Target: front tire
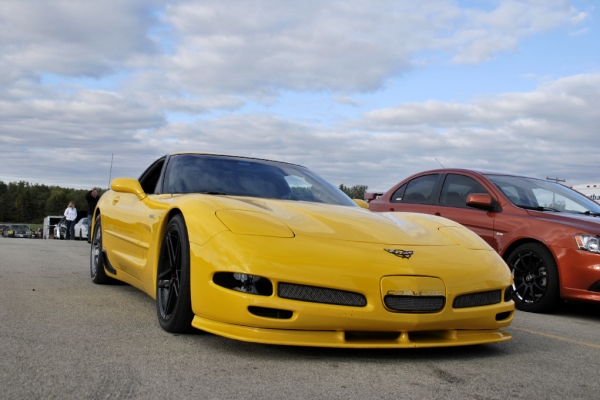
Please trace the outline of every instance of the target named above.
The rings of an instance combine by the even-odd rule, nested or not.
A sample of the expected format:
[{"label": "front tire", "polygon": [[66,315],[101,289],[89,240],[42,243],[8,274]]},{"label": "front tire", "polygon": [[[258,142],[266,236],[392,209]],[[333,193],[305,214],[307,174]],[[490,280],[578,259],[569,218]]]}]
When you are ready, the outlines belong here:
[{"label": "front tire", "polygon": [[509,256],[507,263],[512,272],[514,282],[513,285],[513,299],[517,308],[523,311],[541,313],[554,311],[559,306],[560,302],[559,276],[555,260],[551,253],[545,246],[535,243],[527,243],[516,248]]},{"label": "front tire", "polygon": [[96,284],[106,284],[111,282],[113,280],[106,273],[104,267],[104,256],[103,252],[102,239],[101,216],[98,214],[95,221],[94,231],[90,254],[90,270],[92,282]]},{"label": "front tire", "polygon": [[157,271],[156,306],[159,323],[164,330],[171,333],[186,333],[192,329],[191,322],[194,316],[191,307],[190,282],[190,256],[187,229],[182,215],[176,215],[169,221],[162,241]]}]

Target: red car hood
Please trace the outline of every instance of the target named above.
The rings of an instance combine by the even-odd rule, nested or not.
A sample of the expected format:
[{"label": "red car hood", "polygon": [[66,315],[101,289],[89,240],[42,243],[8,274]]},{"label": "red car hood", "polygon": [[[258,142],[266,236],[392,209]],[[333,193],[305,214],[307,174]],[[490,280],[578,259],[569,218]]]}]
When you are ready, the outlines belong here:
[{"label": "red car hood", "polygon": [[554,223],[558,223],[583,231],[580,233],[590,233],[596,235],[600,235],[600,217],[595,217],[590,215],[569,213],[565,212],[552,212],[548,211],[546,212],[527,210],[528,214],[536,218]]}]

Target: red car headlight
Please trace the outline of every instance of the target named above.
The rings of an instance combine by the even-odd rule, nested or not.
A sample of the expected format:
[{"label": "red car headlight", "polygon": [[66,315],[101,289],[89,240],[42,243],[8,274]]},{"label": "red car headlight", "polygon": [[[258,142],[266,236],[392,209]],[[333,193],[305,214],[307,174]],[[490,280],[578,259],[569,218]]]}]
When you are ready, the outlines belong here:
[{"label": "red car headlight", "polygon": [[600,238],[596,236],[584,234],[576,234],[574,237],[577,245],[579,249],[596,253],[600,253]]}]

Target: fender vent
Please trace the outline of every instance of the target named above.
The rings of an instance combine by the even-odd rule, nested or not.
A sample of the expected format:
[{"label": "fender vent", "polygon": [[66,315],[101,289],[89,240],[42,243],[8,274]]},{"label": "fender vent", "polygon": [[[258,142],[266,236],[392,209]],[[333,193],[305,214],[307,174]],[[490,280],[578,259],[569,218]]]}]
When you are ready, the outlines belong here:
[{"label": "fender vent", "polygon": [[493,291],[483,292],[464,295],[458,296],[454,299],[453,306],[455,308],[464,308],[482,306],[494,304],[501,302],[501,290],[495,290]]},{"label": "fender vent", "polygon": [[278,288],[278,296],[282,298],[311,302],[358,307],[364,307],[367,303],[366,298],[362,294],[351,292],[333,289],[318,287],[285,283],[279,283]]},{"label": "fender vent", "polygon": [[442,310],[445,304],[445,297],[441,296],[408,296],[386,295],[384,298],[384,303],[388,309],[400,312],[436,312]]}]

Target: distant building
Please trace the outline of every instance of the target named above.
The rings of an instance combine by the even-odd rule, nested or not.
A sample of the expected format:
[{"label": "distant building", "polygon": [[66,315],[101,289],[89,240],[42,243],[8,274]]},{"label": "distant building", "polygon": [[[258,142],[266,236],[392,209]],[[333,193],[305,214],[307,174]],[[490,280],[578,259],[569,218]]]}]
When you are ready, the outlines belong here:
[{"label": "distant building", "polygon": [[571,186],[571,188],[585,195],[596,202],[600,203],[600,183],[596,183],[594,184],[585,184],[575,185]]}]

